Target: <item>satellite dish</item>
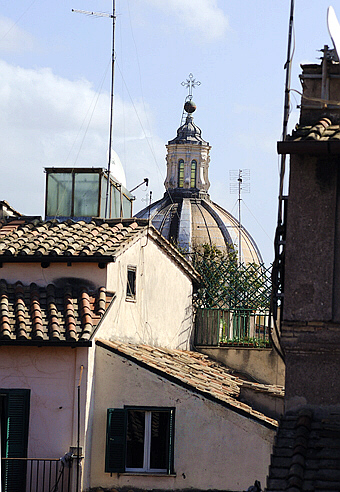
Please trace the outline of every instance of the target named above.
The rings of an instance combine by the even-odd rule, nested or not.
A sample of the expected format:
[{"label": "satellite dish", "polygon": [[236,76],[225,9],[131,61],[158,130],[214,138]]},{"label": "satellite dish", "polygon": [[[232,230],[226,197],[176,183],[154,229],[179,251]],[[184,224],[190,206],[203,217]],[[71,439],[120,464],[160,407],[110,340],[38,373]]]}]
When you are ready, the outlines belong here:
[{"label": "satellite dish", "polygon": [[333,7],[329,5],[327,12],[327,20],[328,30],[331,38],[333,42],[334,47],[336,51],[338,59],[340,60],[340,25],[337,18]]}]

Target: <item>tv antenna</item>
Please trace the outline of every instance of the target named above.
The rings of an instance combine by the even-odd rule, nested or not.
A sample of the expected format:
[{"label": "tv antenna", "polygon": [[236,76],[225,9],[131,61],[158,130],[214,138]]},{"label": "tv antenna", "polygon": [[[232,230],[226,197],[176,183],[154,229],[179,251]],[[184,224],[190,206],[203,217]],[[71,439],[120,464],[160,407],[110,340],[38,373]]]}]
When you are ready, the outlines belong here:
[{"label": "tv antenna", "polygon": [[242,237],[241,212],[241,193],[250,193],[250,169],[241,169],[237,170],[229,170],[230,184],[230,193],[234,194],[238,193],[238,253],[239,265],[242,261],[241,236]]},{"label": "tv antenna", "polygon": [[112,14],[105,13],[101,12],[95,12],[73,9],[72,8],[72,12],[80,13],[92,16],[103,17],[107,17],[112,19],[112,44],[111,67],[111,79],[110,102],[110,112],[109,135],[108,164],[107,169],[107,184],[106,191],[105,208],[105,212],[104,217],[107,218],[108,210],[109,197],[110,183],[110,174],[112,154],[112,140],[113,118],[113,102],[114,80],[114,73],[115,51],[115,23],[116,19],[115,8],[115,0],[112,0]]}]

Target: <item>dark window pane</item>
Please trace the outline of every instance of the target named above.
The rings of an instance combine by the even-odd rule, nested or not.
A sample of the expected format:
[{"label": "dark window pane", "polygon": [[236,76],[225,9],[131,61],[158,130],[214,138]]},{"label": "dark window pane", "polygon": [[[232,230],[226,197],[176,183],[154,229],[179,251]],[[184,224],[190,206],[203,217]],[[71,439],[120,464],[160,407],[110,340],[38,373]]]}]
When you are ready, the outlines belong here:
[{"label": "dark window pane", "polygon": [[135,298],[136,296],[136,270],[133,268],[128,268],[127,275],[127,297],[131,298]]},{"label": "dark window pane", "polygon": [[127,436],[127,445],[126,468],[143,468],[144,448],[145,420],[145,411],[130,410],[128,413]]},{"label": "dark window pane", "polygon": [[169,412],[152,412],[151,427],[151,439],[150,462],[150,469],[167,469],[168,461],[169,435]]}]

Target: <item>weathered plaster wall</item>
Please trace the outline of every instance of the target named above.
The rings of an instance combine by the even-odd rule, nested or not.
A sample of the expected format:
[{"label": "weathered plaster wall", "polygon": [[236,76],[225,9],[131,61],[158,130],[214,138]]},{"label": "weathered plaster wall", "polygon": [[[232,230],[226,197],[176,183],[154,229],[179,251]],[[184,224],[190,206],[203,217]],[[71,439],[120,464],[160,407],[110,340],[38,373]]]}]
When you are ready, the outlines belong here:
[{"label": "weathered plaster wall", "polygon": [[106,269],[100,269],[96,263],[89,263],[85,264],[79,263],[73,263],[70,267],[66,264],[57,262],[59,263],[51,263],[48,268],[42,268],[39,263],[4,263],[0,271],[0,278],[4,278],[9,283],[14,283],[19,280],[25,285],[34,282],[41,286],[45,286],[62,278],[70,278],[88,280],[94,284],[94,287],[106,286]]},{"label": "weathered plaster wall", "polygon": [[198,350],[221,362],[231,368],[249,375],[260,382],[268,384],[284,385],[285,381],[285,366],[282,360],[273,349],[248,348],[210,347],[199,347]]},{"label": "weathered plaster wall", "polygon": [[[212,489],[240,491],[246,489],[258,478],[264,485],[275,432],[214,402],[208,400],[104,349],[97,346],[96,355],[96,372],[95,419],[93,429],[91,469],[91,488],[100,487],[110,489],[124,487],[143,489],[171,489],[175,490],[193,488],[205,490]],[[159,476],[123,474],[119,475],[104,473],[106,422],[107,408],[123,408],[125,405],[164,406],[176,408],[175,427],[175,476]]]},{"label": "weathered plaster wall", "polygon": [[[11,389],[31,389],[28,457],[41,458],[59,458],[69,451],[69,446],[76,446],[77,440],[77,387],[79,376],[80,365],[84,364],[86,370],[86,349],[57,348],[45,347],[18,347],[0,346],[0,388]],[[84,416],[85,396],[85,391],[82,392],[81,408]],[[87,380],[85,373],[83,383]]]},{"label": "weathered plaster wall", "polygon": [[[109,339],[118,339],[137,343],[141,342],[152,345],[185,349],[189,348],[193,329],[192,296],[192,283],[188,275],[150,238],[144,237],[116,258],[116,262],[108,265],[107,289],[115,292],[117,296],[100,328],[99,337]],[[130,265],[136,267],[136,301],[126,300],[127,274],[127,269]]]}]

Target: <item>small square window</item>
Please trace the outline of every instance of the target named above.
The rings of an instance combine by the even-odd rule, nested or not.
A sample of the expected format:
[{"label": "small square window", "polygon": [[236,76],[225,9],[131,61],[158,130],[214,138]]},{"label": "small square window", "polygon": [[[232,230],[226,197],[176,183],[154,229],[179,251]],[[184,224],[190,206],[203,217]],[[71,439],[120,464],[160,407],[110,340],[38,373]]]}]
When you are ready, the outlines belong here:
[{"label": "small square window", "polygon": [[127,283],[126,298],[132,300],[136,299],[136,267],[132,266],[128,266],[127,271]]},{"label": "small square window", "polygon": [[159,473],[169,474],[173,473],[173,448],[174,426],[174,408],[127,408],[123,409],[108,409],[106,461],[106,472]]}]

